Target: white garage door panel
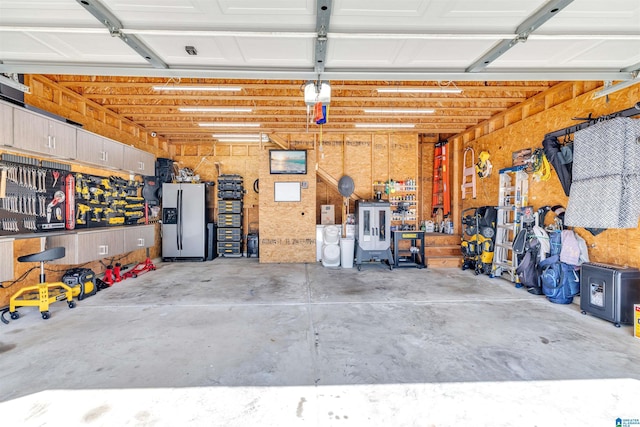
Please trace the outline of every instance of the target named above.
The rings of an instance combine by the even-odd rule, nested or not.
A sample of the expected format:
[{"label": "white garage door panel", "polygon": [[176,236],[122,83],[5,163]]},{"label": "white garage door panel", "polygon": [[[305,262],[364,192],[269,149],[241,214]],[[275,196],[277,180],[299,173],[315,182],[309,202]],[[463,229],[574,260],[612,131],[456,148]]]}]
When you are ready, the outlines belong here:
[{"label": "white garage door panel", "polygon": [[328,46],[326,67],[343,67],[364,68],[374,66],[382,66],[396,68],[464,68],[475,59],[478,52],[482,52],[490,48],[494,42],[487,40],[420,40],[360,39],[336,39]]},{"label": "white garage door panel", "polygon": [[576,0],[570,4],[559,14],[539,28],[536,33],[543,34],[620,34],[629,33],[640,34],[640,1],[636,0],[584,0]]},{"label": "white garage door panel", "polygon": [[316,2],[313,0],[273,0],[269,1],[259,0],[218,0],[217,2],[221,10],[226,14],[232,14],[255,15],[259,16],[264,14],[308,16],[312,17],[315,23],[315,6]]},{"label": "white garage door panel", "polygon": [[99,27],[100,25],[93,16],[88,13],[74,0],[2,0],[0,3],[0,24],[4,25],[55,26],[57,25],[66,26]]},{"label": "white garage door panel", "polygon": [[271,1],[249,0],[135,0],[130,2],[125,0],[102,0],[118,17],[126,28],[144,29],[159,28],[167,29],[171,28],[211,30],[280,30],[293,29],[300,30],[304,28],[312,31],[315,27],[315,2],[311,0],[289,0]]},{"label": "white garage door panel", "polygon": [[247,64],[259,65],[290,66],[308,66],[313,64],[313,51],[314,41],[311,39],[293,38],[287,38],[276,40],[269,38],[240,37],[235,40]]},{"label": "white garage door panel", "polygon": [[[313,66],[313,39],[295,38],[261,37],[210,37],[146,36],[140,38],[146,44],[164,60],[173,66],[213,65],[240,66],[256,65],[265,66],[277,65],[282,66]],[[194,46],[198,53],[195,57],[188,55],[185,50],[186,45]]]},{"label": "white garage door panel", "polygon": [[486,1],[464,0],[419,0],[393,1],[379,0],[372,2],[357,0],[335,0],[331,24],[332,31],[347,32],[354,29],[376,32],[400,32],[421,30],[427,32],[451,32],[472,33],[477,32],[512,33],[522,21],[545,2],[538,0],[492,0]]},{"label": "white garage door panel", "polygon": [[[141,36],[140,39],[164,60],[171,64],[192,64],[190,65],[213,63],[225,64],[232,63],[241,63],[243,60],[234,37],[204,37],[182,36]],[[194,46],[197,51],[197,56],[191,56],[186,53],[185,46]]]},{"label": "white garage door panel", "polygon": [[585,68],[623,68],[632,63],[640,62],[640,41],[612,41],[574,40],[546,41],[530,40],[525,43],[518,44],[499,58],[492,64],[490,68],[513,68],[524,67],[547,68],[576,67]]},{"label": "white garage door panel", "polygon": [[346,67],[365,68],[371,66],[391,66],[396,62],[396,57],[401,49],[403,49],[405,41],[399,40],[366,40],[340,39],[334,41],[328,45],[327,56],[325,63],[327,67]]},{"label": "white garage door panel", "polygon": [[56,33],[36,32],[32,33],[18,32],[0,33],[0,57],[13,60],[55,61],[60,60],[76,62],[82,62],[95,61],[103,63],[114,62],[132,64],[145,64],[144,60],[121,41],[106,34]]},{"label": "white garage door panel", "polygon": [[406,44],[412,47],[412,54],[405,60],[405,65],[416,67],[436,67],[440,68],[444,67],[465,68],[476,59],[478,52],[483,52],[491,48],[493,41],[489,40],[412,40]]}]

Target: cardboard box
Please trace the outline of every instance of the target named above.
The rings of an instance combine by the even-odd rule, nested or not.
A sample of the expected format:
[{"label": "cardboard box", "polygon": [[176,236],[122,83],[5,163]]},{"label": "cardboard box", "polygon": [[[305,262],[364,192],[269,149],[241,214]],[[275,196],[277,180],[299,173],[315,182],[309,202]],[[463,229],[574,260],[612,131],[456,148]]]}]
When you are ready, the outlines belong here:
[{"label": "cardboard box", "polygon": [[640,304],[635,304],[634,307],[634,336],[639,339],[640,339]]},{"label": "cardboard box", "polygon": [[321,224],[324,225],[331,225],[335,224],[335,210],[334,205],[321,205]]}]

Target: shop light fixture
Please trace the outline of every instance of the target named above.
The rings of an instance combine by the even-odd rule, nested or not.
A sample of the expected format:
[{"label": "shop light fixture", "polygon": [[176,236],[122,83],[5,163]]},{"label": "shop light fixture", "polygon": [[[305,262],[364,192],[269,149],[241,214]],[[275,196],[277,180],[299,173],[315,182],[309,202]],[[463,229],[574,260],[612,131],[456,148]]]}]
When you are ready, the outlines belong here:
[{"label": "shop light fixture", "polygon": [[153,90],[158,91],[194,91],[227,92],[235,92],[243,90],[241,87],[227,86],[190,86],[168,85],[162,86],[153,86]]},{"label": "shop light fixture", "polygon": [[363,109],[364,113],[371,113],[394,114],[432,114],[436,111],[432,109],[405,109],[399,108],[401,109],[393,108],[372,108],[368,109]]},{"label": "shop light fixture", "polygon": [[266,140],[267,136],[263,134],[257,133],[238,134],[236,133],[217,133],[212,135],[213,138],[245,138],[249,139],[253,138],[258,139],[261,137]]},{"label": "shop light fixture", "polygon": [[254,111],[249,107],[180,107],[178,111],[185,112],[238,112],[238,113],[242,112],[244,113]]},{"label": "shop light fixture", "polygon": [[268,142],[268,139],[262,139],[262,140],[258,138],[253,139],[249,138],[217,138],[217,142],[230,143],[253,143]]},{"label": "shop light fixture", "polygon": [[199,126],[204,127],[261,127],[260,123],[247,123],[249,122],[233,123],[214,122],[212,123],[199,123]]},{"label": "shop light fixture", "polygon": [[378,88],[377,91],[379,93],[447,93],[458,94],[463,92],[463,90],[459,88],[451,88],[447,87],[435,88],[421,88],[399,87],[395,87],[391,88]]},{"label": "shop light fixture", "polygon": [[266,134],[258,133],[248,133],[244,134],[236,133],[216,133],[211,136],[216,138],[218,142],[225,142],[232,143],[236,142],[253,143],[267,142],[270,140]]},{"label": "shop light fixture", "polygon": [[416,124],[402,123],[356,123],[354,127],[361,128],[414,128]]}]

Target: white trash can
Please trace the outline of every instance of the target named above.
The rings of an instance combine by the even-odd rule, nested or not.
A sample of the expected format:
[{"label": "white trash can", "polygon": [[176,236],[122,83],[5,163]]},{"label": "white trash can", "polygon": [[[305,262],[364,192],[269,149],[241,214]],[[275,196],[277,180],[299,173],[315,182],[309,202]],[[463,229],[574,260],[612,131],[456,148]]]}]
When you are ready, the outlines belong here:
[{"label": "white trash can", "polygon": [[341,257],[341,264],[343,268],[353,268],[355,253],[355,239],[349,237],[340,239]]}]

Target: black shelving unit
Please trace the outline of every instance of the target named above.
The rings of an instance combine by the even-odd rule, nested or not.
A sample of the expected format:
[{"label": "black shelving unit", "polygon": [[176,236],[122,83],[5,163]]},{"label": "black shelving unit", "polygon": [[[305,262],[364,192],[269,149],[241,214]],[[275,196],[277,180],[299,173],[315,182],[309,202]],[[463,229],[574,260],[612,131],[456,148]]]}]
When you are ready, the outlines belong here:
[{"label": "black shelving unit", "polygon": [[243,178],[239,175],[220,175],[218,178],[218,205],[217,228],[217,251],[219,256],[224,257],[241,257],[243,253],[243,200],[245,192],[243,185]]}]

